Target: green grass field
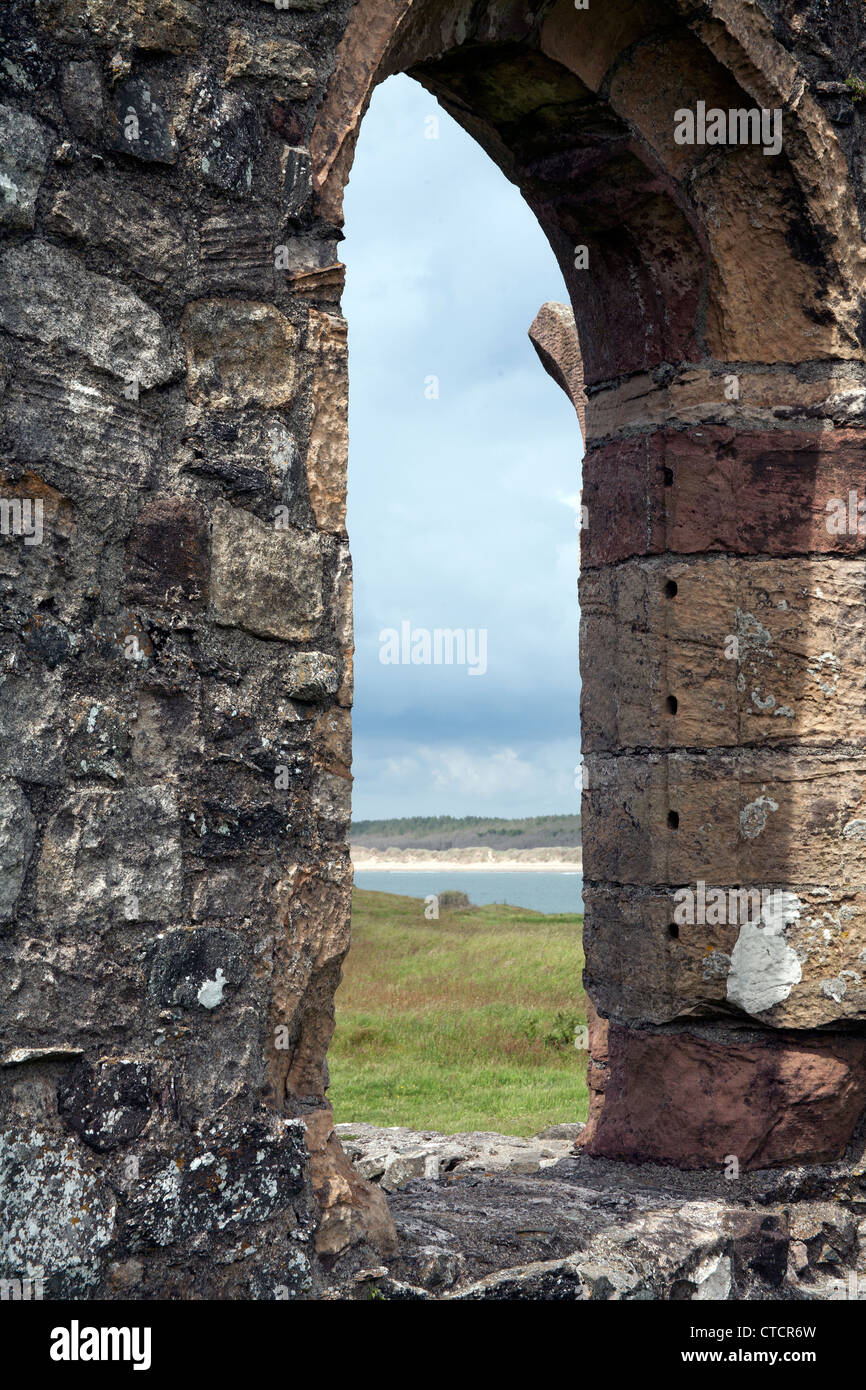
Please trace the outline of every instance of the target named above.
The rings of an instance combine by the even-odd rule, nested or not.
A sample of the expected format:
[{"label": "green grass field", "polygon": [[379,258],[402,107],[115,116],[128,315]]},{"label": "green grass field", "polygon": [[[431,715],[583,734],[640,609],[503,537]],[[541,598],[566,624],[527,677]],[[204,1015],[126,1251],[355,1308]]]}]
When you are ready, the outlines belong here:
[{"label": "green grass field", "polygon": [[336,1003],[337,1029],[329,1052],[330,1096],[337,1122],[361,1121],[451,1132],[488,1129],[528,1137],[549,1124],[586,1119],[586,1053],[573,1047],[574,1028],[586,1020],[582,985],[581,915],[545,916],[505,905],[442,913],[438,921],[425,921],[423,900],[355,889],[353,897],[352,941]]}]

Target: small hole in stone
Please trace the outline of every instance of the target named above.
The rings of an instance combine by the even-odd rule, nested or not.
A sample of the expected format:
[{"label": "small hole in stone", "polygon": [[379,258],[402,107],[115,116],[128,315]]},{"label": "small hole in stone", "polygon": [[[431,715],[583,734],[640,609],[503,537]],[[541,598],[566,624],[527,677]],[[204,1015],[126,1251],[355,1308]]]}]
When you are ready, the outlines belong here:
[{"label": "small hole in stone", "polygon": [[666,698],[666,707],[669,714],[674,715],[677,713],[678,705],[678,701],[676,697],[671,695]]},{"label": "small hole in stone", "polygon": [[669,487],[673,485],[674,479],[673,470],[666,466],[663,471],[664,477],[664,486]]},{"label": "small hole in stone", "polygon": [[675,811],[668,811],[668,826],[672,829],[679,829],[679,814]]},{"label": "small hole in stone", "polygon": [[678,592],[678,585],[676,581],[672,580],[668,580],[665,585],[665,593],[668,598],[672,598],[676,596]]},{"label": "small hole in stone", "polygon": [[669,925],[668,932],[669,936],[673,939],[679,939],[679,927],[676,923],[672,923]]}]

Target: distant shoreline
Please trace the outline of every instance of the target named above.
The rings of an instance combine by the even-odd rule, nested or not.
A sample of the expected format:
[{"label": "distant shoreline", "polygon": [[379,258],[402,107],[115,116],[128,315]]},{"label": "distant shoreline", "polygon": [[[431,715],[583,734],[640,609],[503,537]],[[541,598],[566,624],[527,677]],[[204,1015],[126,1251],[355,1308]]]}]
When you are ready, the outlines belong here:
[{"label": "distant shoreline", "polygon": [[354,869],[363,871],[408,872],[438,871],[443,872],[473,871],[488,872],[545,872],[582,873],[582,852],[580,848],[537,848],[522,850],[495,850],[484,848],[467,848],[448,850],[392,849],[380,850],[357,846],[350,851]]}]

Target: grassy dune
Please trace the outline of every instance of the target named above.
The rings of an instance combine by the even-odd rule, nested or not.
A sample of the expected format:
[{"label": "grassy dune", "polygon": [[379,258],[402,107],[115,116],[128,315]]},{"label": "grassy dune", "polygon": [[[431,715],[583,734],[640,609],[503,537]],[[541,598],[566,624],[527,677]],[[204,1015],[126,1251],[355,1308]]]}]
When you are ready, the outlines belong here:
[{"label": "grassy dune", "polygon": [[586,1118],[585,1053],[573,1048],[573,1028],[584,1021],[580,915],[547,916],[508,906],[485,906],[457,912],[442,911],[438,921],[425,921],[423,900],[355,889],[353,897],[352,944],[337,997],[337,1029],[329,1054],[331,1085],[329,1094],[337,1121],[363,1121],[453,1132],[484,1129],[529,1136],[549,1124]]}]

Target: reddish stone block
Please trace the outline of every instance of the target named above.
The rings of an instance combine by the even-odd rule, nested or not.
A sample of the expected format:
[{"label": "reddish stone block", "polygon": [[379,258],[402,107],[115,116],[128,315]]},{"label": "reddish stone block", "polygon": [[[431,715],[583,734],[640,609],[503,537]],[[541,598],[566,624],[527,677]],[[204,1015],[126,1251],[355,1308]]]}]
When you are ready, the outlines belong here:
[{"label": "reddish stone block", "polygon": [[586,1149],[591,1155],[631,1162],[654,1162],[689,1169],[724,1167],[732,1155],[739,1160],[740,1171],[779,1165],[824,1162],[842,1158],[866,1103],[866,1039],[857,1037],[783,1034],[723,1043],[689,1033],[655,1033],[611,1025],[609,1034],[610,1070],[602,1113]]},{"label": "reddish stone block", "polygon": [[126,596],[130,603],[167,607],[200,608],[207,603],[209,587],[209,540],[207,518],[198,503],[190,499],[159,498],[145,506],[137,517],[127,548]]},{"label": "reddish stone block", "polygon": [[589,525],[581,537],[584,565],[611,564],[636,555],[725,551],[740,555],[861,554],[866,550],[866,534],[828,531],[832,501],[847,501],[852,490],[860,501],[866,499],[866,438],[854,430],[738,432],[728,427],[699,425],[685,430],[661,430],[647,435],[608,442],[588,452],[584,464],[583,504],[588,508]]},{"label": "reddish stone block", "polygon": [[[585,378],[589,387],[640,372],[650,372],[668,362],[699,362],[704,354],[695,330],[705,266],[703,251],[691,227],[669,195],[667,181],[646,169],[618,133],[611,131],[609,140],[577,142],[572,150],[535,161],[529,171],[533,182],[525,197],[548,232],[560,262],[578,326]],[[575,264],[576,248],[587,247],[588,261],[585,269]]]}]

